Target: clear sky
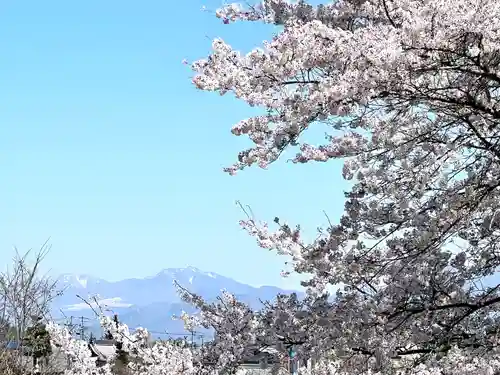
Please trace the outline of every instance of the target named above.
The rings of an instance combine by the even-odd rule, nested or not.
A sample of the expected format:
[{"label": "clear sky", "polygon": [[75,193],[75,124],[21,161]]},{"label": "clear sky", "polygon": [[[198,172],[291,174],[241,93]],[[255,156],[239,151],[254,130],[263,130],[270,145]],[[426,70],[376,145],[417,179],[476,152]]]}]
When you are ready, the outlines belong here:
[{"label": "clear sky", "polygon": [[200,11],[202,4],[214,9],[222,4],[218,1],[185,0],[179,1],[95,0],[77,1],[4,1],[0,8],[0,177],[0,265],[10,262],[13,245],[22,250],[38,247],[50,236],[52,248],[44,266],[55,272],[84,273],[111,280],[152,275],[164,268],[190,266],[222,274],[253,285],[271,284],[286,287],[297,287],[297,279],[281,280],[282,259],[260,248],[237,225],[243,214],[235,204],[237,199],[251,206],[257,217],[271,221],[275,216],[303,224],[312,237],[317,225],[326,223],[324,209],[334,221],[340,216],[345,186],[340,178],[340,164],[294,165],[281,161],[268,170],[252,169],[233,177],[222,172],[222,167],[231,164],[249,141],[231,136],[230,126],[251,114],[247,106],[230,97],[197,91],[190,82],[192,73],[181,61],[205,57],[210,49],[211,39],[219,36],[246,52],[271,36],[274,28],[248,23],[225,25],[210,14]]}]

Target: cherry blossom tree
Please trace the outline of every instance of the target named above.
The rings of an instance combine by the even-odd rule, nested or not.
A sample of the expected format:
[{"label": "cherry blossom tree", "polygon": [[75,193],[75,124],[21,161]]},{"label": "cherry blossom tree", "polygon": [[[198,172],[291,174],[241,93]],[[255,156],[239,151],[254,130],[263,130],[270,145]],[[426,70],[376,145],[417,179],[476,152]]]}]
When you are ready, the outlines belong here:
[{"label": "cherry blossom tree", "polygon": [[[317,358],[317,363],[305,374],[461,374],[500,374],[499,339],[500,285],[495,277],[499,265],[500,107],[498,102],[500,82],[500,2],[491,0],[342,0],[314,7],[303,1],[265,0],[254,8],[230,4],[215,13],[226,25],[236,21],[267,22],[282,26],[282,31],[260,48],[243,55],[220,39],[214,40],[209,58],[192,63],[195,74],[193,82],[201,90],[235,94],[237,98],[262,109],[262,115],[240,121],[231,131],[236,135],[247,135],[255,145],[239,154],[236,162],[225,170],[233,174],[255,164],[263,168],[278,160],[287,149],[297,149],[294,164],[343,159],[343,178],[353,182],[353,187],[345,196],[345,212],[337,222],[321,230],[313,242],[303,241],[300,228],[275,220],[275,228],[249,217],[240,224],[260,245],[291,258],[294,272],[310,276],[304,283],[308,295],[303,299],[281,295],[256,312],[226,292],[213,304],[179,287],[182,298],[194,304],[201,312],[195,317],[183,316],[187,324],[214,328],[216,340],[201,348],[178,348],[166,343],[152,348],[142,344],[143,330],[131,335],[125,325],[117,328],[103,317],[102,325],[124,336],[123,348],[139,357],[134,363],[139,374],[164,374],[225,373],[234,369],[255,348],[276,347],[282,354],[293,348],[300,358]],[[74,373],[107,373],[108,366],[95,370],[84,347],[50,325],[51,337],[75,357]],[[332,128],[323,145],[305,143],[303,134],[322,123]],[[328,286],[341,286],[334,296],[327,295]]]},{"label": "cherry blossom tree", "polygon": [[[121,323],[117,324],[112,318],[102,315],[100,319],[101,326],[112,333],[113,337],[120,342],[122,349],[128,353],[131,359],[128,364],[129,374],[168,375],[193,375],[195,370],[192,350],[188,347],[180,347],[169,342],[160,342],[152,346],[148,344],[149,333],[144,329],[137,329],[133,334],[126,325]],[[113,362],[114,358],[109,358],[107,363],[100,365],[96,362],[96,358],[92,356],[88,343],[82,340],[73,338],[66,328],[55,324],[49,324],[48,329],[51,336],[53,345],[60,348],[67,357],[69,364],[64,375],[114,375]]]},{"label": "cherry blossom tree", "polygon": [[[353,188],[345,194],[345,211],[339,221],[320,231],[314,242],[303,242],[300,228],[276,220],[276,229],[250,218],[240,224],[265,249],[272,249],[293,259],[293,271],[313,276],[303,283],[309,294],[304,301],[282,296],[258,313],[227,296],[213,305],[187,293],[183,295],[202,310],[200,324],[215,326],[221,348],[232,340],[233,352],[222,360],[235,363],[242,357],[244,343],[296,346],[301,356],[323,357],[322,373],[494,374],[500,371],[498,342],[500,297],[497,271],[500,261],[500,100],[500,2],[493,0],[340,0],[315,7],[303,1],[265,0],[254,8],[230,4],[215,12],[226,24],[237,21],[266,22],[282,26],[282,31],[261,47],[242,55],[221,39],[213,40],[211,56],[193,63],[194,83],[201,90],[230,94],[254,107],[260,107],[263,114],[240,121],[231,130],[235,136],[247,135],[254,146],[240,152],[236,162],[225,170],[233,174],[255,164],[265,169],[289,149],[297,149],[293,163],[324,162],[341,158],[344,163],[342,177],[353,182]],[[304,142],[305,132],[323,123],[332,129],[322,145]],[[342,285],[335,296],[329,298],[325,289],[330,285]]]},{"label": "cherry blossom tree", "polygon": [[[117,323],[110,317],[101,314],[100,321],[102,328],[109,331],[121,346],[122,350],[128,353],[130,359],[125,367],[119,370],[131,375],[187,375],[204,374],[216,375],[225,370],[231,369],[239,375],[251,375],[253,371],[247,371],[240,369],[233,365],[237,356],[232,353],[238,353],[246,342],[243,340],[240,344],[239,335],[232,340],[228,335],[221,341],[207,347],[198,348],[190,346],[186,341],[183,346],[180,342],[173,342],[169,340],[156,342],[152,345],[148,342],[149,336],[147,330],[140,328],[132,333],[124,323]],[[65,371],[65,375],[117,375],[113,363],[118,357],[108,358],[108,362],[103,365],[99,364],[93,356],[88,343],[80,339],[75,339],[65,327],[52,323],[47,326],[52,340],[52,344],[65,354],[68,360],[68,365]],[[193,317],[185,317],[187,326],[193,322]],[[218,354],[225,358],[221,362],[214,356]]]}]

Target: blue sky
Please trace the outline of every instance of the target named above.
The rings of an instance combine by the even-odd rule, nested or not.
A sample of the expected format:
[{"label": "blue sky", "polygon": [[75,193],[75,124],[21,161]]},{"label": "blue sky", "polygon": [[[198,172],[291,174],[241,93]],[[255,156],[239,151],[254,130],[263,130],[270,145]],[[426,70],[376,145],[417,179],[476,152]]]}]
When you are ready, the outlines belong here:
[{"label": "blue sky", "polygon": [[170,1],[90,0],[78,2],[48,1],[5,2],[0,12],[0,148],[1,152],[0,223],[0,264],[9,264],[13,245],[22,250],[38,247],[50,236],[52,248],[44,266],[52,272],[84,273],[111,280],[151,275],[163,268],[191,265],[255,285],[270,284],[296,288],[298,279],[282,280],[279,275],[283,262],[281,258],[258,247],[237,225],[243,214],[234,202],[238,199],[251,206],[257,217],[271,221],[276,216],[303,224],[312,236],[317,225],[326,223],[323,209],[334,219],[340,215],[345,186],[340,178],[340,164],[294,165],[281,161],[267,170],[251,169],[232,178],[221,170],[235,160],[238,151],[248,145],[248,141],[231,136],[230,126],[251,114],[247,106],[230,97],[197,91],[190,82],[191,71],[181,64],[182,59],[193,60],[207,56],[212,38],[219,36],[245,52],[271,36],[273,28],[255,24],[224,25],[210,14],[200,11],[201,5],[216,9],[221,2],[196,0]]}]

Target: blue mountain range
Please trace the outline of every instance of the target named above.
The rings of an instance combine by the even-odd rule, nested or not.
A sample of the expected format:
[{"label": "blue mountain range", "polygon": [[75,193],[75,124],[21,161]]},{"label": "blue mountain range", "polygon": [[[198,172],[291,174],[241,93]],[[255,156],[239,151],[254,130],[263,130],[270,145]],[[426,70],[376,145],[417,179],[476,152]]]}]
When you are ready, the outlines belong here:
[{"label": "blue mountain range", "polygon": [[[181,301],[174,285],[174,280],[187,289],[210,301],[216,299],[222,290],[226,290],[256,309],[263,307],[261,301],[271,300],[279,293],[289,294],[296,291],[285,290],[272,286],[253,287],[212,272],[205,272],[193,267],[164,269],[152,277],[124,279],[120,281],[112,282],[86,275],[64,274],[58,277],[58,288],[64,293],[53,302],[52,313],[55,318],[75,323],[83,322],[89,332],[99,335],[99,330],[93,309],[99,309],[92,302],[92,297],[98,296],[100,303],[100,308],[110,313],[117,313],[120,320],[132,328],[145,327],[156,337],[162,338],[189,335],[185,330],[182,322],[172,318],[179,315],[184,311],[190,314],[197,313],[192,306]],[[202,330],[196,334],[210,336],[210,332]]]}]

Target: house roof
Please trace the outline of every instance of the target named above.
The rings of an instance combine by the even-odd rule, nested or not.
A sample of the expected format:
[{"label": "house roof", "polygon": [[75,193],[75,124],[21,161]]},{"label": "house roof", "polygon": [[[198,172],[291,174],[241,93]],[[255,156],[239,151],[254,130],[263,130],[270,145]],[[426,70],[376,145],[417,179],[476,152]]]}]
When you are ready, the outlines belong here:
[{"label": "house roof", "polygon": [[114,345],[104,344],[105,345],[99,344],[90,344],[91,349],[97,356],[99,360],[104,360],[104,361],[114,356],[116,349]]}]

